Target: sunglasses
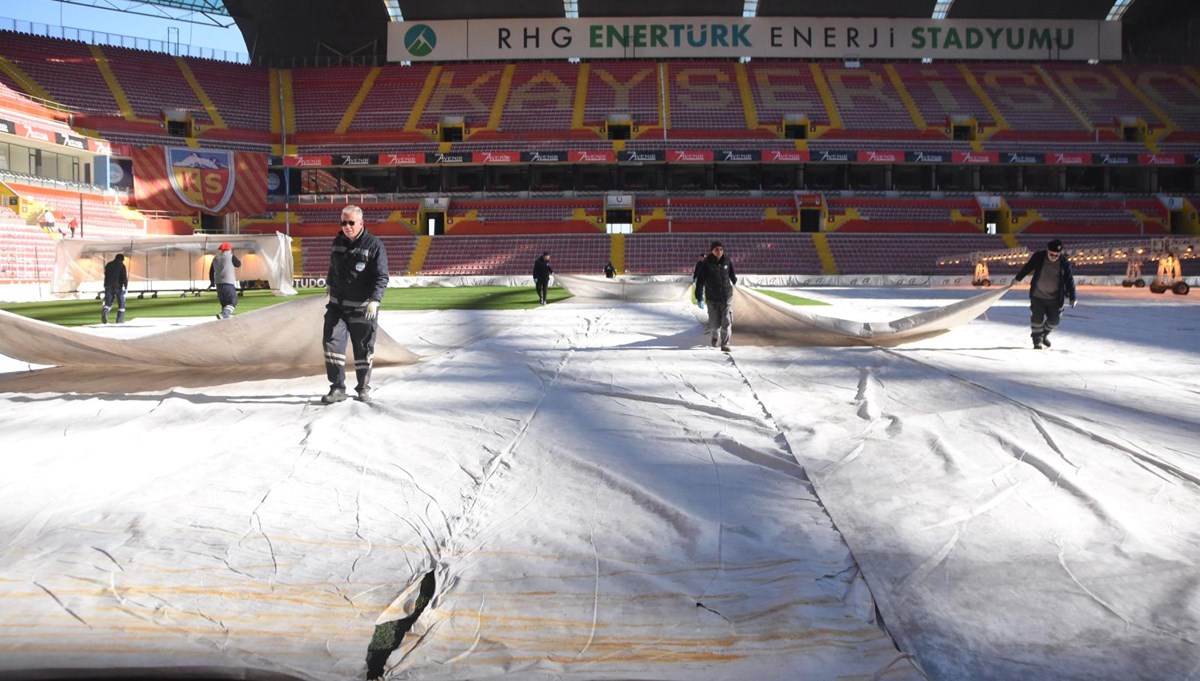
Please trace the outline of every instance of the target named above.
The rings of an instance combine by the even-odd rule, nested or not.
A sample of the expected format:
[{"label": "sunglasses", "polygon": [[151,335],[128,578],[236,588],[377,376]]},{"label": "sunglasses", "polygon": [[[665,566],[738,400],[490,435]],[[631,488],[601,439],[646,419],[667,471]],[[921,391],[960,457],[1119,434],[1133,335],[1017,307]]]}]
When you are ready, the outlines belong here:
[{"label": "sunglasses", "polygon": [[340,225],[344,227],[347,226],[352,226],[354,225],[358,222],[353,220],[346,221],[348,220],[341,220]]}]

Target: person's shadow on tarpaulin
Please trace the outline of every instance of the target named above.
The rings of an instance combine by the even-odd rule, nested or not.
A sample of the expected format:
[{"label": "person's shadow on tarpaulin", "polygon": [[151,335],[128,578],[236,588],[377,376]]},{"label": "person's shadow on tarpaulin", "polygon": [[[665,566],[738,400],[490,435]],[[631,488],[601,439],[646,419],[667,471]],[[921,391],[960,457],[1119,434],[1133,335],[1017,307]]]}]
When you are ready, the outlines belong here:
[{"label": "person's shadow on tarpaulin", "polygon": [[[37,395],[74,393],[88,395],[128,395],[140,393],[160,393],[178,388],[195,389],[250,382],[316,377],[324,378],[324,367],[267,366],[251,368],[243,367],[156,367],[134,368],[119,366],[87,367],[69,366],[47,368],[0,374],[0,393],[20,393]],[[214,400],[225,402],[226,398],[214,396]],[[229,397],[228,400],[237,401],[238,397]]]}]

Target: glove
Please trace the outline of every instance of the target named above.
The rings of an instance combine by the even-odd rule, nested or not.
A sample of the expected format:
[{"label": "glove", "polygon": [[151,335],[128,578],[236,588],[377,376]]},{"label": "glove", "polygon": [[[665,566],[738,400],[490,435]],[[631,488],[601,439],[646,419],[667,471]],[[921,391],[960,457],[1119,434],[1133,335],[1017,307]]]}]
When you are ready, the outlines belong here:
[{"label": "glove", "polygon": [[702,310],[705,309],[705,304],[703,299],[697,299],[696,303],[698,308]]},{"label": "glove", "polygon": [[1070,307],[1073,308],[1076,306],[1076,302],[1077,302],[1075,298],[1071,298],[1069,301]]},{"label": "glove", "polygon": [[380,306],[380,301],[371,300],[367,304],[364,316],[366,320],[373,321],[377,318]]}]

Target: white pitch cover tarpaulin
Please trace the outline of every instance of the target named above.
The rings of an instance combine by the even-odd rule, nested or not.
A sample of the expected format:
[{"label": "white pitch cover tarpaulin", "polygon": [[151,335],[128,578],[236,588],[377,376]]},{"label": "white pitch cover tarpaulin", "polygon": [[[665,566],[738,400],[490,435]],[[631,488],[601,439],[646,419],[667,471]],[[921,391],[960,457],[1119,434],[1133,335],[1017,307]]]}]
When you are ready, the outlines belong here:
[{"label": "white pitch cover tarpaulin", "polygon": [[240,281],[267,281],[270,289],[278,295],[293,295],[293,262],[290,237],[279,232],[267,235],[210,234],[186,236],[152,236],[117,239],[65,239],[58,242],[52,290],[55,294],[103,291],[104,266],[119,253],[124,254],[130,292],[205,289],[209,286],[208,272],[212,259],[221,243],[228,242],[241,263],[236,272]]},{"label": "white pitch cover tarpaulin", "polygon": [[612,278],[590,275],[559,275],[555,274],[555,283],[563,288],[576,298],[575,302],[619,301],[634,302],[664,302],[681,300],[687,295],[691,282],[686,278],[670,276],[666,277],[627,275]]},{"label": "white pitch cover tarpaulin", "polygon": [[[384,311],[379,326],[422,361],[374,370],[374,403],[319,404],[326,380],[319,374],[256,376],[248,366],[208,383],[150,381],[138,367],[115,367],[79,386],[80,366],[30,371],[26,363],[0,357],[0,678],[99,676],[363,679],[378,627],[411,611],[413,588],[429,572],[437,582],[432,599],[385,663],[387,679],[562,679],[1106,681],[1193,679],[1200,668],[1200,415],[1200,299],[1085,287],[1045,351],[1030,348],[1028,291],[1009,291],[980,315],[946,332],[898,346],[750,345],[752,309],[735,300],[733,352],[708,348],[700,311],[690,301],[553,304],[525,310]],[[875,329],[976,298],[973,289],[787,289],[830,305],[806,310]],[[225,321],[136,320],[80,332],[129,342],[184,325],[217,327]]]}]

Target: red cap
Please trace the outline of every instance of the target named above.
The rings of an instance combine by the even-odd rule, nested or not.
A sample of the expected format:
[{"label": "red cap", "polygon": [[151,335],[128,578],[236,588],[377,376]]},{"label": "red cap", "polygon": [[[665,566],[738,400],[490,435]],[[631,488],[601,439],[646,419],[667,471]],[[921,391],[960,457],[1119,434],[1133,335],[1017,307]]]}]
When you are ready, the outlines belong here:
[{"label": "red cap", "polygon": [[217,250],[224,251],[231,250],[231,246],[228,242],[224,242],[219,245],[219,249]]}]

